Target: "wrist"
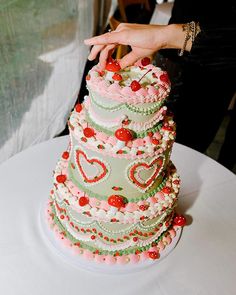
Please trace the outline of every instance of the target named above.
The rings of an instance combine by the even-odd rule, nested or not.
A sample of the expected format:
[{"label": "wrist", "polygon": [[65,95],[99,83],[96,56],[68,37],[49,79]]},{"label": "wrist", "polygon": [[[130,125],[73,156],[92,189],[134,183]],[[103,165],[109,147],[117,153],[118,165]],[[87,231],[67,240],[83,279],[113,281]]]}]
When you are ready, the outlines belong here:
[{"label": "wrist", "polygon": [[[171,24],[166,26],[165,27],[165,38],[164,47],[162,48],[168,49],[166,48],[178,49],[182,49],[186,35],[186,33],[183,29],[183,24]],[[185,49],[186,51],[190,51],[192,46],[192,41],[189,39],[187,42]]]}]

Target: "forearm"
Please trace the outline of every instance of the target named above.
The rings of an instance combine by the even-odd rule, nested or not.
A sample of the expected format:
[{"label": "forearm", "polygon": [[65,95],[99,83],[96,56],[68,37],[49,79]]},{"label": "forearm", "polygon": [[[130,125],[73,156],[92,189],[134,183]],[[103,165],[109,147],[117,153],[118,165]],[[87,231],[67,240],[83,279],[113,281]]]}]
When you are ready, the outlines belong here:
[{"label": "forearm", "polygon": [[[185,33],[182,28],[182,24],[170,24],[172,25],[167,25],[164,30],[165,40],[162,49],[181,49],[183,45],[185,37]],[[187,42],[186,50],[189,51],[190,51],[191,47],[191,42]]]}]

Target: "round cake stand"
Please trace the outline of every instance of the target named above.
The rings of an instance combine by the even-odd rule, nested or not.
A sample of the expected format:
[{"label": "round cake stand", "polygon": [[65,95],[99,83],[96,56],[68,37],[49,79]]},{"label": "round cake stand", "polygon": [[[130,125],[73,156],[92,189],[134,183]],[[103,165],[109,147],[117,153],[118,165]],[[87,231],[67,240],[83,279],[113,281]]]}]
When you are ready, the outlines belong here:
[{"label": "round cake stand", "polygon": [[150,267],[159,263],[174,249],[178,242],[181,236],[182,230],[180,226],[176,232],[176,236],[172,240],[170,244],[166,246],[164,250],[160,252],[160,257],[155,260],[148,260],[138,263],[134,264],[116,265],[108,265],[104,263],[97,263],[93,261],[89,261],[79,255],[74,253],[69,247],[65,247],[61,241],[57,238],[47,222],[46,213],[46,207],[45,202],[40,210],[39,219],[40,228],[43,237],[48,247],[62,259],[69,264],[81,269],[81,268],[89,271],[102,273],[107,274],[126,274],[144,270],[145,268]]}]

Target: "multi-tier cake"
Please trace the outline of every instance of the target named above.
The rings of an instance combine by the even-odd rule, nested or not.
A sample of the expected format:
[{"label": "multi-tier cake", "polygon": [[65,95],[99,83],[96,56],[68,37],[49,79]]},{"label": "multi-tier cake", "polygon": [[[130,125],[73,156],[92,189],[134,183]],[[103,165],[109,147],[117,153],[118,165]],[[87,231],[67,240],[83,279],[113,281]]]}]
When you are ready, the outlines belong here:
[{"label": "multi-tier cake", "polygon": [[112,59],[108,62],[105,70],[101,71],[98,66],[94,66],[86,76],[88,93],[82,104],[77,104],[69,119],[70,140],[68,150],[64,151],[54,171],[54,186],[51,191],[48,209],[48,220],[56,235],[61,241],[77,254],[87,259],[106,264],[124,264],[141,262],[148,259],[158,259],[164,248],[171,243],[179,227],[185,225],[185,220],[183,216],[176,215],[175,210],[180,185],[180,181],[174,165],[170,160],[170,156],[175,137],[175,125],[172,115],[168,113],[167,108],[164,104],[170,89],[170,84],[167,73],[152,65],[149,58],[145,58],[133,65],[121,70],[119,64]]}]

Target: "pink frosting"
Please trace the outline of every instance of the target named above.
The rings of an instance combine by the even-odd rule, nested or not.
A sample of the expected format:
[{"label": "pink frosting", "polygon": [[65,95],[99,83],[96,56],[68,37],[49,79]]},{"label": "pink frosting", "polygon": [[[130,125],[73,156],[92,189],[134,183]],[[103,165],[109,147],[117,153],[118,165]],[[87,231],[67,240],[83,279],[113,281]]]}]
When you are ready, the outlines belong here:
[{"label": "pink frosting", "polygon": [[148,201],[152,204],[158,203],[157,202],[157,201],[156,197],[152,197],[148,198]]},{"label": "pink frosting", "polygon": [[135,139],[133,142],[133,147],[139,147],[143,146],[144,143],[142,142],[144,142],[142,138],[137,138],[139,139]]},{"label": "pink frosting", "polygon": [[121,91],[121,92],[123,95],[132,96],[130,97],[134,96],[134,92],[132,90],[129,86],[127,86],[123,87],[123,89]]},{"label": "pink frosting", "polygon": [[108,91],[113,91],[119,93],[120,93],[121,89],[120,85],[118,83],[114,83],[110,85],[108,89]]},{"label": "pink frosting", "polygon": [[85,249],[83,252],[83,254],[84,258],[88,260],[92,260],[94,257],[93,253],[88,250]]},{"label": "pink frosting", "polygon": [[149,258],[149,256],[148,251],[143,251],[145,252],[140,253],[140,261],[144,261]]},{"label": "pink frosting", "polygon": [[100,208],[104,210],[109,210],[110,208],[109,203],[108,205],[107,201],[103,200],[101,200],[100,204]]},{"label": "pink frosting", "polygon": [[151,137],[150,136],[146,136],[144,139],[144,140],[146,143],[147,144],[151,144],[152,142]]},{"label": "pink frosting", "polygon": [[170,236],[166,236],[168,237],[163,237],[163,242],[168,243],[166,244],[170,244],[172,240]]},{"label": "pink frosting", "polygon": [[174,229],[170,229],[172,230],[169,230],[169,233],[172,239],[173,238],[176,236],[176,231]]},{"label": "pink frosting", "polygon": [[105,255],[101,255],[95,254],[94,256],[94,260],[98,263],[104,263]]},{"label": "pink frosting", "polygon": [[158,250],[157,246],[154,246],[149,248],[149,252],[153,252],[151,251],[155,252],[158,252]]},{"label": "pink frosting", "polygon": [[117,264],[123,265],[127,263],[128,261],[127,260],[127,256],[123,255],[124,256],[118,256],[116,257],[117,261]]},{"label": "pink frosting", "polygon": [[155,196],[158,200],[165,200],[165,197],[163,193],[161,192],[157,192]]},{"label": "pink frosting", "polygon": [[107,142],[112,145],[114,146],[116,144],[117,140],[114,136],[110,136],[109,138],[108,136]]},{"label": "pink frosting", "polygon": [[162,138],[161,134],[159,132],[155,132],[153,136],[154,137],[159,140]]},{"label": "pink frosting", "polygon": [[129,203],[127,204],[125,209],[127,209],[125,210],[129,212],[133,212],[137,210],[138,210],[138,205],[135,203]]},{"label": "pink frosting", "polygon": [[159,94],[159,90],[154,87],[155,86],[150,85],[148,88],[148,94],[151,95],[158,95]]},{"label": "pink frosting", "polygon": [[107,255],[105,258],[105,263],[109,265],[112,265],[116,263],[116,258],[115,257],[111,255]]},{"label": "pink frosting", "polygon": [[137,92],[136,90],[136,95],[141,96],[146,96],[147,94],[147,90],[143,88],[140,88]]},{"label": "pink frosting", "polygon": [[164,243],[161,241],[159,241],[157,247],[158,247],[161,252],[165,247]]},{"label": "pink frosting", "polygon": [[97,130],[96,135],[96,139],[101,141],[106,142],[108,138],[108,137],[105,133],[101,132],[98,132]]},{"label": "pink frosting", "polygon": [[129,258],[131,263],[135,263],[134,264],[139,262],[140,258],[139,255],[133,254],[129,254]]},{"label": "pink frosting", "polygon": [[65,247],[70,247],[71,245],[71,241],[69,239],[65,238],[64,239],[63,237],[62,242]]},{"label": "pink frosting", "polygon": [[89,204],[93,207],[96,207],[98,202],[99,201],[95,198],[91,198],[90,196],[89,200]]}]

